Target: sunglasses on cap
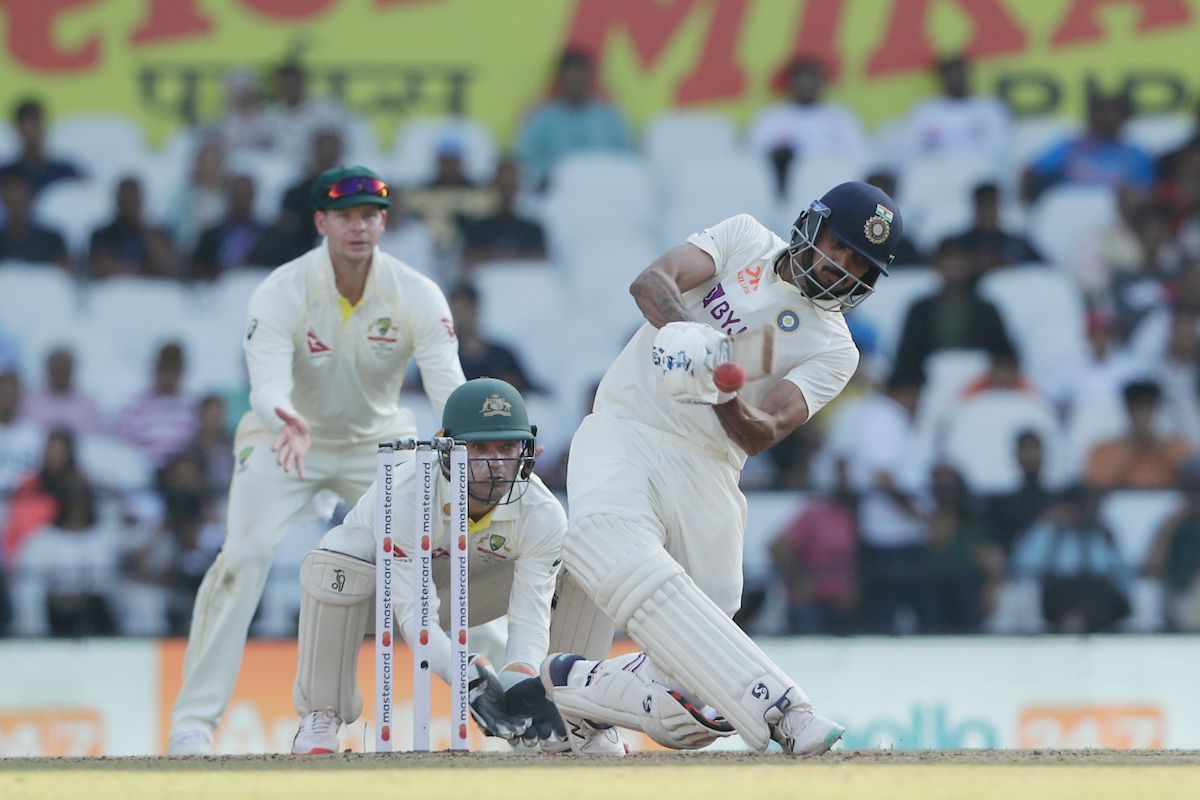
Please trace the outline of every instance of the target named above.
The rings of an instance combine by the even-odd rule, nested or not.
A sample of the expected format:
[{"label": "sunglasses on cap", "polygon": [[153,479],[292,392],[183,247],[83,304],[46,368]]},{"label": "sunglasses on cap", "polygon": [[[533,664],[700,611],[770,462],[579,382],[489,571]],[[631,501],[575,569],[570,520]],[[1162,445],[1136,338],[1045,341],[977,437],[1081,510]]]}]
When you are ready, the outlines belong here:
[{"label": "sunglasses on cap", "polygon": [[377,178],[357,176],[342,179],[332,184],[327,192],[327,197],[334,199],[363,195],[372,195],[387,198],[389,194],[389,188],[385,182]]}]

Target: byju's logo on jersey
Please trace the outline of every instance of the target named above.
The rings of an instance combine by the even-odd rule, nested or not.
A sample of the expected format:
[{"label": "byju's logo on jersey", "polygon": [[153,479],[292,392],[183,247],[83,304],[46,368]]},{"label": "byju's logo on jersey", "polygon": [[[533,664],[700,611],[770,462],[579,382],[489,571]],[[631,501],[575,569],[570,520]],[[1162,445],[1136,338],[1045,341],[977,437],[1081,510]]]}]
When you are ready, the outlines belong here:
[{"label": "byju's logo on jersey", "polygon": [[721,333],[736,334],[744,332],[749,327],[741,323],[742,319],[729,301],[725,298],[726,292],[722,284],[717,284],[705,297],[702,302],[702,306],[718,324]]}]

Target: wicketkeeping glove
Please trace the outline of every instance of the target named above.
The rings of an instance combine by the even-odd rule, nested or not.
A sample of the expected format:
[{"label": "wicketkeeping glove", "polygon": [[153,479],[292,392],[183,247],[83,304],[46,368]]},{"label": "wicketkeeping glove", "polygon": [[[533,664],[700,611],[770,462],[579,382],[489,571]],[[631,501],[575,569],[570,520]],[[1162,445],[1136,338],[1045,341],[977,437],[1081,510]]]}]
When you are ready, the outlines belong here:
[{"label": "wicketkeeping glove", "polygon": [[527,745],[566,741],[566,733],[565,726],[552,700],[547,696],[539,677],[506,670],[500,673],[500,681],[506,688],[505,696],[509,713],[514,716],[527,718],[530,722],[524,733],[519,737]]},{"label": "wicketkeeping glove", "polygon": [[474,653],[469,659],[468,678],[468,698],[471,716],[484,734],[514,741],[526,736],[532,721],[529,715],[520,715],[512,713],[506,696],[505,687],[488,660]]}]

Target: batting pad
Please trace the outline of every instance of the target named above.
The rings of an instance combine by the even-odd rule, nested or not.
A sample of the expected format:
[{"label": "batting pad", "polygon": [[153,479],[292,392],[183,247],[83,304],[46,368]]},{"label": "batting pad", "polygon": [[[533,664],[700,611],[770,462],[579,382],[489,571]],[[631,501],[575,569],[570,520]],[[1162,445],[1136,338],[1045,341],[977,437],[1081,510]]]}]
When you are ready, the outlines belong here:
[{"label": "batting pad", "polygon": [[564,717],[575,717],[644,732],[660,745],[677,750],[701,749],[722,735],[703,725],[662,685],[649,680],[638,668],[649,661],[642,652],[602,661],[582,680],[553,689],[552,699]]},{"label": "batting pad", "polygon": [[615,634],[616,626],[583,589],[568,570],[562,569],[554,596],[549,636],[549,652],[561,652],[577,654],[591,660],[600,660],[608,655]]},{"label": "batting pad", "polygon": [[771,736],[764,714],[791,690],[792,705],[809,706],[808,698],[717,605],[701,591],[669,554],[626,520],[610,515],[591,515],[576,521],[563,548],[566,562],[584,587],[678,688],[715,707],[738,731],[746,743],[756,750],[765,750]]},{"label": "batting pad", "polygon": [[295,710],[302,717],[316,710],[331,708],[347,723],[355,721],[362,712],[362,699],[356,681],[356,665],[361,642],[366,633],[374,587],[375,570],[373,564],[333,551],[318,549],[310,552],[303,561],[300,569],[301,597],[298,638],[298,663],[293,695]]}]

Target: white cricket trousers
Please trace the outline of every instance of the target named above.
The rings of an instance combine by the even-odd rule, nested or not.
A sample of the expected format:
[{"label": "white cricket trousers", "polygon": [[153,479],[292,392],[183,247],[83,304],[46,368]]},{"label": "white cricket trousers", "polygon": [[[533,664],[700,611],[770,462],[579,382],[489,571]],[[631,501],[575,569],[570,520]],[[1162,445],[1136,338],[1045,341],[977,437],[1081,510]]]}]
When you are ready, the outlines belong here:
[{"label": "white cricket trousers", "polygon": [[709,598],[731,617],[739,609],[743,583],[742,564],[747,502],[738,485],[740,470],[724,453],[697,445],[681,437],[599,411],[584,418],[573,439],[568,462],[568,504],[571,523],[591,514],[607,514],[631,521],[647,540],[664,547]]},{"label": "white cricket trousers", "polygon": [[[230,699],[237,680],[248,630],[264,590],[274,552],[297,518],[321,489],[331,489],[353,506],[374,480],[376,465],[376,441],[348,444],[314,441],[305,459],[305,480],[300,480],[294,469],[287,475],[277,463],[271,447],[275,434],[243,421],[235,438],[234,452],[237,459],[229,493],[226,538],[222,548],[203,580],[196,597],[186,653],[182,685],[172,712],[171,736],[194,729],[214,730]],[[413,435],[407,427],[380,440]]]}]

